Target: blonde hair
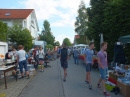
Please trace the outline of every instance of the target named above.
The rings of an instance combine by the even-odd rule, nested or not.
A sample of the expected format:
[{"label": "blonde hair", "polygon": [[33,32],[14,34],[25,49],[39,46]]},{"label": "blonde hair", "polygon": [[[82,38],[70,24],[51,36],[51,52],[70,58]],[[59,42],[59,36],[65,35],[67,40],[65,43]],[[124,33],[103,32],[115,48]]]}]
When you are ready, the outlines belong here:
[{"label": "blonde hair", "polygon": [[24,46],[20,45],[19,44],[18,49],[22,49],[23,47]]},{"label": "blonde hair", "polygon": [[108,43],[107,42],[103,42],[102,44],[101,42],[101,47],[105,46],[103,45],[108,45]]}]

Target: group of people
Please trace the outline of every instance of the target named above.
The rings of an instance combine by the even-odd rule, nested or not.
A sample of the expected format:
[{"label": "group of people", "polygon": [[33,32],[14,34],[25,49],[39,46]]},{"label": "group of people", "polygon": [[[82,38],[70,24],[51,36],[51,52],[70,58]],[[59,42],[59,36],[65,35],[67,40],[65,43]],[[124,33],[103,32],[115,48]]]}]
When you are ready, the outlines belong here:
[{"label": "group of people", "polygon": [[[32,52],[32,58],[36,61],[32,62],[34,63],[34,67],[37,71],[38,69],[38,65],[41,65],[41,71],[43,72],[44,71],[44,67],[48,68],[47,67],[47,63],[49,63],[48,54],[48,53],[45,54],[43,49],[41,46],[39,49],[37,45]],[[45,66],[43,65],[45,62]]]},{"label": "group of people", "polygon": [[[100,88],[101,88],[101,84],[102,82],[103,94],[106,96],[110,96],[106,91],[105,85],[107,72],[108,68],[107,54],[106,49],[107,51],[107,44],[108,43],[104,42],[101,45],[101,49],[98,53],[97,51],[97,56],[98,66],[100,74],[100,78],[98,82],[97,80],[97,87]],[[92,89],[91,74],[91,72],[92,66],[94,62],[93,58],[94,52],[93,48],[94,50],[94,42],[92,42],[89,44],[89,48],[83,52],[86,66],[86,79],[85,81],[88,85],[89,83],[89,89]],[[58,50],[58,54],[60,57],[61,67],[62,67],[64,71],[64,75],[63,79],[64,83],[66,81],[67,71],[68,65],[68,61],[66,60],[68,60],[70,56],[69,55],[68,50],[65,43],[63,43],[62,48]],[[78,57],[80,53],[79,50],[78,51],[75,47],[72,52],[73,52],[74,57],[74,61],[75,65],[77,63],[78,65]]]},{"label": "group of people", "polygon": [[[33,60],[33,62],[30,62],[34,64],[35,71],[36,70],[38,70],[38,65],[42,65],[39,67],[41,67],[40,71],[42,72],[44,71],[44,67],[48,68],[47,67],[47,63],[49,63],[48,56],[47,52],[45,55],[43,48],[41,47],[36,46],[32,52],[32,55],[31,53],[29,54],[24,50],[24,46],[23,45],[19,45],[18,48],[18,50],[15,49],[9,50],[8,51],[5,55],[5,60],[10,59],[12,59],[17,62],[15,62],[16,64],[16,68],[18,68],[20,69],[21,77],[18,78],[21,79],[25,77],[25,75],[26,73],[26,77],[29,78],[30,78],[29,76],[28,65],[27,67],[28,62],[28,58],[32,58]],[[13,72],[13,73],[16,77],[17,69],[14,71]],[[25,72],[23,72],[23,67],[25,70]],[[45,62],[45,66],[43,65]]]}]

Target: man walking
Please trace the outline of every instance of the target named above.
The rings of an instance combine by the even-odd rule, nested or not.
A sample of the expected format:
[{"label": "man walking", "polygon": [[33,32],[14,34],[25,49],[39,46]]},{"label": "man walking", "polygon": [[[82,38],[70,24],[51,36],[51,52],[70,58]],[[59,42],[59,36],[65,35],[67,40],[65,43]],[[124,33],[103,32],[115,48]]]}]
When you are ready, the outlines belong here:
[{"label": "man walking", "polygon": [[105,85],[106,78],[108,65],[107,56],[107,52],[104,50],[107,50],[107,43],[105,42],[104,41],[101,45],[101,49],[98,53],[97,55],[98,59],[98,64],[101,77],[98,83],[98,87],[100,87],[100,82],[102,82],[103,89],[103,93],[105,96],[106,97],[111,96],[106,92]]},{"label": "man walking", "polygon": [[78,58],[79,52],[76,48],[75,46],[73,53],[74,53],[74,63],[78,65]]},{"label": "man walking", "polygon": [[67,74],[68,62],[68,51],[66,47],[66,44],[64,42],[62,46],[63,46],[63,47],[60,52],[60,57],[61,67],[63,68],[64,72],[64,76],[63,80],[65,83]]},{"label": "man walking", "polygon": [[89,83],[89,89],[92,89],[91,79],[90,74],[93,63],[93,58],[94,50],[93,52],[94,47],[94,43],[92,41],[89,45],[89,49],[85,51],[84,56],[85,54],[85,58],[83,59],[85,59],[86,67],[86,81],[85,82]]}]

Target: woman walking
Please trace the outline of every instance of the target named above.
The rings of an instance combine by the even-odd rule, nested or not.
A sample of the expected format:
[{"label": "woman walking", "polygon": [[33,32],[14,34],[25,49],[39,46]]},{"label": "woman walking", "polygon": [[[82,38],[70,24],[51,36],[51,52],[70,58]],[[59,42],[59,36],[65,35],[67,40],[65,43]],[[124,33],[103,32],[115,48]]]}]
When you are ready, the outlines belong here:
[{"label": "woman walking", "polygon": [[43,73],[44,69],[43,65],[44,61],[43,60],[44,56],[44,52],[42,48],[43,47],[40,47],[39,52],[39,65],[41,65],[41,70]]}]

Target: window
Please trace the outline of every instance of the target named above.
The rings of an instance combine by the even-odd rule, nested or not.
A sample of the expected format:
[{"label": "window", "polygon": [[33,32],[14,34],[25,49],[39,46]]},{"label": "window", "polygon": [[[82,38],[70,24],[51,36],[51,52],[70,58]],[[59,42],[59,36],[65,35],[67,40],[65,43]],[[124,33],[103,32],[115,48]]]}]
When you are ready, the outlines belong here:
[{"label": "window", "polygon": [[8,16],[12,14],[11,13],[7,13],[4,15]]}]

